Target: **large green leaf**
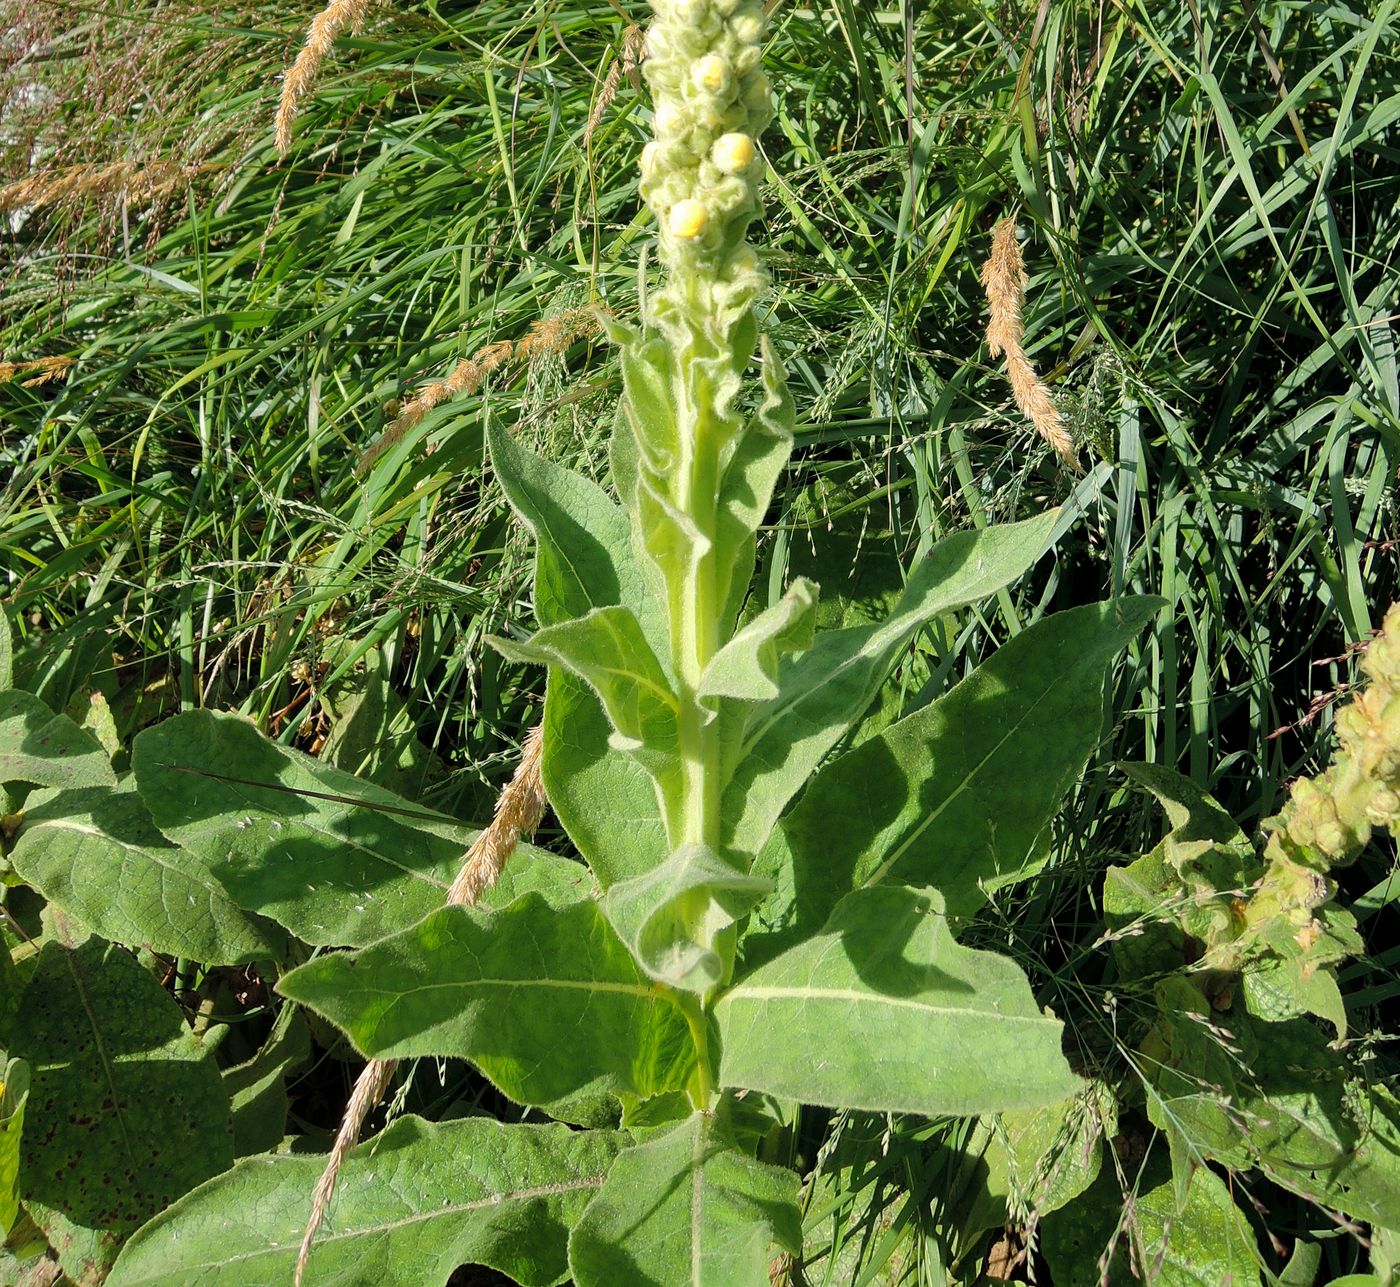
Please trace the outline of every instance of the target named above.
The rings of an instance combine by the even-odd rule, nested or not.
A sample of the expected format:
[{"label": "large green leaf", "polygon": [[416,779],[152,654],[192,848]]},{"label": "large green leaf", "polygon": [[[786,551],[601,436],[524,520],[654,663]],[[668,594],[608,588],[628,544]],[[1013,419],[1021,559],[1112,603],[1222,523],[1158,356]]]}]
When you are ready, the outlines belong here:
[{"label": "large green leaf", "polygon": [[29,1066],[21,1059],[10,1059],[0,1065],[0,1242],[15,1223],[19,1208],[19,1174],[22,1150],[24,1114],[30,1087]]},{"label": "large green leaf", "polygon": [[1061,1023],[1042,1015],[1019,968],[1007,958],[959,946],[952,938],[940,897],[934,892],[882,885],[847,896],[823,931],[739,980],[715,1005],[722,1046],[721,1083],[827,1106],[939,1114],[981,1114],[1053,1104],[1074,1094],[1080,1085],[1060,1052]]},{"label": "large green leaf", "polygon": [[611,606],[594,610],[579,618],[540,630],[526,642],[491,639],[497,650],[512,660],[538,663],[569,670],[587,682],[599,698],[614,729],[612,743],[634,757],[654,779],[663,799],[679,803],[678,700],[658,658],[644,634],[636,615],[627,607]]},{"label": "large green leaf", "polygon": [[328,954],[284,976],[278,990],[340,1024],[363,1054],[376,1057],[455,1056],[473,1060],[508,1096],[524,1104],[543,1105],[590,1090],[647,1096],[686,1085],[695,1055],[684,1016],[645,976],[592,899],[556,911],[533,893],[494,913],[457,907],[442,909],[411,928],[359,952]]},{"label": "large green leaf", "polygon": [[791,455],[796,425],[796,412],[782,364],[770,340],[765,335],[760,342],[763,398],[759,408],[736,437],[730,456],[724,463],[715,540],[716,554],[717,592],[721,605],[721,629],[729,630],[748,591],[754,568],[754,533],[766,516],[777,482]]},{"label": "large green leaf", "polygon": [[554,813],[604,888],[620,880],[645,874],[662,860],[669,846],[653,779],[635,758],[611,745],[612,727],[592,689],[579,677],[557,668],[550,672],[546,687],[542,778]]},{"label": "large green leaf", "polygon": [[10,858],[17,873],[50,900],[107,939],[210,964],[230,964],[280,957],[287,939],[279,929],[241,911],[203,863],[168,841],[156,828],[135,789],[85,788],[57,793],[25,809],[24,828]]},{"label": "large green leaf", "polygon": [[[201,711],[179,716],[138,734],[132,751],[138,789],[160,831],[204,864],[238,906],[276,920],[304,941],[317,945],[361,945],[408,926],[442,905],[475,832],[447,818],[428,813],[392,793],[268,740],[243,719]],[[512,861],[516,867],[531,862],[533,852],[522,846]]]},{"label": "large green leaf", "polygon": [[569,1266],[578,1287],[767,1287],[770,1248],[774,1242],[796,1255],[801,1245],[797,1174],[758,1162],[734,1145],[721,1119],[696,1113],[675,1129],[621,1153],[601,1189],[589,1204],[569,1239]]},{"label": "large green leaf", "polygon": [[1175,1186],[1161,1163],[1151,1163],[1129,1202],[1114,1171],[1106,1169],[1092,1188],[1074,1203],[1044,1218],[1042,1244],[1056,1287],[1091,1287],[1136,1281],[1143,1276],[1137,1267],[1148,1266],[1153,1287],[1258,1287],[1261,1281],[1259,1248],[1248,1220],[1236,1205],[1225,1182],[1205,1167],[1195,1173],[1183,1205],[1178,1203]]},{"label": "large green leaf", "polygon": [[938,887],[952,916],[966,915],[982,905],[988,893],[1026,875],[1041,862],[1043,833],[1103,732],[1103,686],[1112,659],[1139,631],[1161,601],[1141,598],[1079,608],[1044,619],[1022,632],[946,695],[823,767],[782,826],[791,854],[791,871],[771,873],[791,883],[763,918],[784,927],[778,941],[792,942],[817,931],[846,892],[885,881]]},{"label": "large green leaf", "polygon": [[762,706],[778,697],[777,673],[782,657],[809,649],[815,633],[818,587],[801,577],[793,582],[778,602],[755,616],[716,654],[704,672],[698,692],[699,700],[714,711],[719,733],[721,781],[728,778],[740,753],[749,723]]},{"label": "large green leaf", "polygon": [[1053,511],[1024,522],[957,534],[941,542],[914,570],[902,598],[888,619],[879,625],[841,630],[818,636],[811,648],[779,669],[779,695],[757,712],[740,747],[735,774],[726,791],[723,809],[726,846],[742,854],[758,854],[780,815],[818,765],[870,703],[901,651],[931,618],[985,598],[1019,578],[1045,553],[1058,512]]},{"label": "large green leaf", "polygon": [[[500,425],[487,425],[493,464],[514,509],[536,538],[535,611],[541,627],[560,624],[600,607],[622,604],[632,607],[654,647],[662,643],[660,621],[635,563],[626,513],[591,482],[520,447]],[[542,775],[554,812],[602,884],[644,872],[665,852],[664,830],[652,780],[634,760],[608,743],[612,729],[593,690],[577,676],[556,671],[548,678]]]},{"label": "large green leaf", "polygon": [[233,1164],[229,1101],[216,1068],[190,1033],[179,1007],[127,951],[94,937],[73,950],[53,941],[43,948],[12,1028],[11,1052],[28,1060],[33,1075],[24,1131],[21,1187],[25,1205],[59,1252],[64,1273],[84,1287],[100,1282],[125,1237],[183,1193]]},{"label": "large green leaf", "polygon": [[54,713],[39,697],[18,689],[0,690],[0,783],[21,782],[54,787],[111,786],[116,780],[110,761],[98,740],[66,716]]},{"label": "large green leaf", "polygon": [[521,447],[502,426],[491,420],[486,429],[492,464],[511,505],[535,539],[535,610],[541,628],[557,625],[600,607],[623,604],[639,610],[645,591],[631,554],[627,514],[592,482]]},{"label": "large green leaf", "polygon": [[[500,1270],[524,1287],[547,1287],[565,1278],[567,1233],[598,1188],[625,1137],[605,1131],[576,1132],[559,1125],[506,1125],[481,1117],[435,1125],[410,1115],[350,1152],[341,1170],[329,1216],[313,1247],[305,1280],[307,1287],[442,1287],[460,1264],[481,1264]],[[277,1287],[288,1285],[324,1158],[283,1156],[251,1158],[192,1193],[141,1229],[122,1252],[108,1287]]]},{"label": "large green leaf", "polygon": [[1320,1204],[1386,1227],[1400,1221],[1400,1102],[1383,1086],[1362,1087],[1343,1053],[1329,1045],[1325,1035],[1307,1018],[1265,1023],[1237,1007],[1228,1014],[1213,1010],[1190,980],[1172,976],[1157,987],[1162,1016],[1145,1052],[1152,1056],[1143,1063],[1153,1087],[1147,1103],[1151,1118],[1194,1153],[1242,1170],[1257,1167],[1282,1186]]}]

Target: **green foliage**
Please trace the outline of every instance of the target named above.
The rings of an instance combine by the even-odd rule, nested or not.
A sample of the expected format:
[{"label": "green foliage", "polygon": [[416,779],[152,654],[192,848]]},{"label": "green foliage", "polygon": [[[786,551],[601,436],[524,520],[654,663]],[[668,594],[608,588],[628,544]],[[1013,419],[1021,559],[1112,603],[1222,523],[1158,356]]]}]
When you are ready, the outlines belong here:
[{"label": "green foliage", "polygon": [[[272,992],[314,1000],[364,1050],[419,1051],[389,1112],[495,1113],[507,1123],[401,1120],[350,1159],[307,1281],[446,1281],[459,1262],[490,1264],[518,1280],[763,1282],[779,1246],[811,1283],[972,1281],[1002,1224],[1038,1226],[1052,1281],[1389,1283],[1399,1218],[1394,1057],[1393,858],[1374,744],[1385,710],[1348,722],[1331,778],[1314,778],[1333,715],[1313,694],[1342,683],[1395,578],[1397,401],[1393,336],[1397,4],[1263,0],[1245,10],[1138,0],[1120,6],[778,5],[765,57],[778,92],[764,261],[774,275],[755,387],[751,322],[686,347],[634,304],[637,151],[650,120],[632,82],[631,3],[445,5],[382,10],[328,59],[285,164],[272,164],[265,122],[303,15],[174,4],[107,15],[22,5],[0,57],[0,186],[37,168],[70,195],[7,211],[0,356],[78,359],[46,384],[0,378],[0,555],[17,636],[0,627],[0,1045],[64,959],[97,952],[208,1065],[197,1093],[242,1162],[195,1190],[133,1237],[112,1282],[286,1280],[322,1160],[272,1154],[320,1146],[344,1099],[337,1031]],[[992,217],[1017,212],[1028,243],[1027,344],[1091,465],[1081,481],[1057,473],[974,351],[984,309],[974,272]],[[524,659],[556,662],[544,684],[545,781],[567,859],[522,848],[478,912],[439,908],[510,747],[540,690]],[[357,468],[402,401],[482,347],[597,299],[609,306],[621,361],[590,351],[583,325],[414,420]],[[38,1218],[69,1269],[99,1277],[131,1223],[54,1210],[0,1151],[0,1189],[22,1203],[0,1278],[45,1270]],[[695,434],[714,438],[715,512],[694,513],[679,464]],[[1111,752],[1152,761],[1128,770],[1169,812],[1166,839],[1105,765]],[[819,1104],[984,1113],[973,1121],[829,1113],[771,1099],[761,1088]],[[523,1126],[499,1091],[605,1130]],[[20,1117],[6,1091],[0,1150],[33,1145],[33,1096]],[[58,1069],[68,1056],[46,1026],[12,1068]],[[1304,773],[1262,853],[1247,835]],[[1368,1259],[1314,1205],[1370,1225]],[[713,622],[701,673],[672,642]],[[821,996],[753,997],[774,976]],[[85,186],[109,162],[125,166],[119,187]]]},{"label": "green foliage", "polygon": [[157,829],[132,782],[118,789],[85,788],[29,797],[24,814],[25,827],[8,859],[17,875],[98,934],[116,942],[148,945],[152,950],[216,965],[277,958],[285,947],[285,936],[264,920],[242,912],[196,854],[171,842]]},{"label": "green foliage", "polygon": [[[567,1233],[601,1185],[624,1139],[611,1131],[574,1132],[561,1125],[503,1125],[483,1118],[435,1124],[405,1116],[374,1140],[352,1151],[339,1178],[334,1233],[318,1244],[314,1281],[342,1285],[377,1282],[389,1287],[443,1287],[460,1263],[496,1267],[524,1287],[546,1287],[565,1279]],[[248,1158],[184,1198],[132,1239],[108,1282],[111,1287],[184,1287],[195,1282],[213,1287],[261,1287],[289,1280],[322,1162],[316,1157]]]},{"label": "green foliage", "polygon": [[1019,968],[1006,958],[959,947],[952,938],[941,897],[897,885],[854,892],[839,904],[825,928],[754,972],[740,977],[715,1006],[723,1053],[720,1071],[723,1083],[822,1105],[934,1114],[974,1114],[1048,1105],[1072,1095],[1078,1083],[1060,1055],[1060,1023],[1041,1015]]},{"label": "green foliage", "polygon": [[624,1282],[646,1287],[665,1287],[682,1282],[702,1287],[766,1281],[771,1243],[796,1253],[801,1245],[796,1174],[755,1161],[734,1140],[723,1122],[697,1112],[668,1132],[642,1142],[622,1153],[569,1237],[569,1267],[577,1287],[601,1287]]},{"label": "green foliage", "polygon": [[3,1069],[3,1079],[0,1083],[0,1232],[8,1234],[19,1212],[19,1172],[22,1150],[24,1115],[30,1087],[29,1066],[21,1059],[8,1059]]},{"label": "green foliage", "polygon": [[327,955],[282,978],[280,991],[340,1023],[366,1056],[449,1055],[471,1059],[516,1102],[543,1106],[588,1090],[647,1097],[686,1085],[693,1062],[684,1016],[668,997],[654,989],[591,899],[557,910],[530,893],[496,914],[444,908],[407,930],[358,953]]},{"label": "green foliage", "polygon": [[127,1236],[181,1195],[233,1163],[233,1138],[228,1098],[213,1063],[189,1031],[175,1002],[124,949],[91,937],[73,948],[55,940],[44,945],[5,1038],[11,1053],[29,1063],[31,1078],[22,1139],[21,1190],[26,1210],[46,1233],[68,1278],[85,1287],[101,1283]]}]

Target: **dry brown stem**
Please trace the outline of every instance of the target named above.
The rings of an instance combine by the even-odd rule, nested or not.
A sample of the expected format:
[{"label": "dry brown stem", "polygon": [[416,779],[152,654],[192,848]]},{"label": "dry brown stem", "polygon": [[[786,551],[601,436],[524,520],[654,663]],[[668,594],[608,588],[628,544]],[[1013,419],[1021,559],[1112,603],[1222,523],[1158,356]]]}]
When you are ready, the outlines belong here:
[{"label": "dry brown stem", "polygon": [[370,0],[332,0],[311,22],[303,46],[285,77],[275,120],[276,146],[284,157],[290,148],[292,128],[300,103],[313,85],[321,66],[332,50],[335,40],[347,31],[357,34],[363,23]]},{"label": "dry brown stem", "polygon": [[1024,325],[1022,312],[1027,278],[1013,218],[1002,218],[994,228],[992,250],[981,271],[981,278],[989,308],[989,320],[986,334],[990,353],[994,358],[1004,355],[1008,377],[1016,404],[1067,464],[1076,470],[1080,468],[1073,444],[1047,387],[1038,375],[1023,349]]},{"label": "dry brown stem", "polygon": [[[492,822],[480,833],[468,851],[446,898],[447,905],[474,906],[484,891],[493,886],[522,837],[537,829],[547,804],[541,777],[543,729],[539,724],[529,731],[523,743],[521,760],[513,776],[499,796]],[[399,1061],[371,1059],[355,1084],[334,1145],[314,1192],[313,1204],[294,1270],[294,1287],[301,1286],[314,1239],[330,1206],[340,1169],[349,1150],[357,1143],[365,1119],[382,1098]]]},{"label": "dry brown stem", "polygon": [[563,353],[576,340],[596,332],[599,326],[594,309],[572,310],[535,321],[525,336],[517,342],[506,340],[493,342],[479,349],[472,357],[463,359],[445,379],[433,382],[402,407],[397,416],[363,455],[357,466],[357,473],[365,473],[384,452],[396,444],[436,406],[459,395],[476,393],[490,375],[506,365],[524,364],[548,355]]}]

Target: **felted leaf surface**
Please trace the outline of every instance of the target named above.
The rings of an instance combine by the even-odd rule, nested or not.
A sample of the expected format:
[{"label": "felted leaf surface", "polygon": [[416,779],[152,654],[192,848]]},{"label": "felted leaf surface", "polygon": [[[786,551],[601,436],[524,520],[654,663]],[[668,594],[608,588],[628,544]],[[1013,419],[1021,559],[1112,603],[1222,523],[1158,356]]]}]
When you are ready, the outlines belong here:
[{"label": "felted leaf surface", "polygon": [[[1154,1287],[1257,1287],[1261,1283],[1260,1256],[1251,1225],[1236,1205],[1224,1181],[1208,1168],[1199,1169],[1192,1180],[1184,1207],[1178,1207],[1174,1185],[1161,1166],[1153,1166],[1129,1205],[1113,1172],[1108,1168],[1083,1198],[1044,1219],[1042,1244],[1056,1287],[1100,1287],[1105,1280],[1112,1283],[1137,1281],[1129,1263],[1152,1266]],[[1101,1261],[1112,1247],[1107,1270]],[[1136,1249],[1130,1262],[1129,1247]]]},{"label": "felted leaf surface", "polygon": [[454,1056],[472,1060],[504,1093],[521,1104],[542,1105],[589,1090],[645,1096],[686,1085],[695,1055],[683,1015],[647,979],[592,899],[556,910],[532,893],[496,913],[456,907],[442,909],[408,930],[358,952],[327,954],[282,977],[278,990],[339,1024],[363,1053],[371,1057]]},{"label": "felted leaf surface", "polygon": [[[634,560],[627,514],[593,483],[520,447],[501,426],[489,423],[488,434],[493,464],[515,511],[536,538],[535,609],[540,627],[555,625],[583,615],[594,608],[622,604],[632,607],[654,647],[662,644],[661,624]],[[665,852],[664,830],[652,780],[635,761],[609,743],[612,728],[593,690],[579,677],[556,671],[549,676],[545,712],[544,783],[555,814],[604,887],[621,877],[643,873]]]},{"label": "felted leaf surface", "polygon": [[159,830],[201,861],[239,907],[271,918],[313,945],[358,945],[386,936],[441,906],[465,852],[462,830],[446,819],[435,820],[398,796],[268,740],[243,719],[198,710],[146,729],[134,740],[133,761],[138,788]]},{"label": "felted leaf surface", "polygon": [[251,1060],[222,1072],[222,1078],[230,1099],[235,1155],[239,1157],[273,1150],[281,1143],[286,1133],[288,1106],[286,1079],[291,1072],[307,1062],[310,1054],[310,1035],[305,1019],[296,1006],[284,1006],[261,1050]]},{"label": "felted leaf surface", "polygon": [[722,604],[721,619],[723,631],[731,626],[746,595],[754,569],[754,534],[768,511],[775,486],[791,455],[796,425],[796,409],[786,382],[786,374],[771,342],[765,335],[760,342],[763,398],[758,410],[734,440],[732,453],[724,464],[716,537],[717,594]]},{"label": "felted leaf surface", "polygon": [[939,896],[935,892],[880,885],[846,897],[823,931],[737,981],[714,1008],[722,1043],[720,1074],[722,1085],[761,1091],[823,1106],[939,1114],[978,1114],[1048,1105],[1073,1095],[1080,1086],[1060,1051],[1061,1024],[1040,1014],[1022,971],[1006,957],[961,947],[953,940]]},{"label": "felted leaf surface", "polygon": [[633,756],[653,776],[662,792],[673,797],[678,789],[678,700],[633,611],[618,606],[597,609],[575,620],[542,629],[525,642],[491,639],[497,650],[510,659],[566,668],[587,682],[599,698],[614,729],[613,743]]},{"label": "felted leaf surface", "polygon": [[116,779],[108,757],[98,740],[63,714],[56,714],[38,697],[19,689],[0,690],[0,782],[22,782],[51,787],[114,786]]},{"label": "felted leaf surface", "polygon": [[795,1254],[801,1249],[801,1227],[797,1204],[799,1181],[794,1172],[760,1163],[733,1145],[720,1120],[696,1113],[677,1128],[623,1152],[574,1229],[569,1242],[569,1266],[578,1287],[767,1287],[769,1249],[774,1242]]},{"label": "felted leaf surface", "polygon": [[12,1029],[11,1052],[28,1060],[32,1078],[22,1149],[21,1188],[25,1206],[58,1251],[65,1274],[84,1287],[101,1281],[126,1237],[170,1202],[234,1162],[228,1098],[213,1063],[191,1035],[175,1002],[127,951],[94,937],[73,950],[51,941],[42,950]]},{"label": "felted leaf surface", "polygon": [[1359,1132],[1346,1103],[1347,1065],[1341,1053],[1329,1047],[1323,1034],[1307,1019],[1268,1024],[1238,1013],[1228,1015],[1212,1011],[1197,987],[1178,975],[1160,982],[1156,993],[1162,1017],[1156,1030],[1166,1049],[1160,1060],[1144,1064],[1157,1094],[1148,1097],[1148,1112],[1155,1125],[1180,1133],[1196,1152],[1243,1170],[1262,1163],[1285,1170],[1339,1167],[1358,1145]]},{"label": "felted leaf surface", "polygon": [[734,776],[727,788],[723,808],[726,847],[743,854],[758,854],[781,813],[815,768],[870,703],[898,655],[922,626],[935,616],[978,601],[1018,579],[1045,551],[1057,513],[1053,511],[1024,522],[957,534],[939,543],[913,572],[896,608],[883,624],[819,634],[809,651],[779,667],[779,696],[763,706],[752,721],[741,746]]},{"label": "felted leaf surface", "polygon": [[0,1067],[0,1242],[15,1223],[19,1209],[19,1179],[25,1106],[29,1095],[30,1077],[28,1065],[21,1059],[10,1059]]},{"label": "felted leaf surface", "polygon": [[[561,1125],[506,1125],[481,1117],[435,1125],[408,1115],[350,1152],[339,1175],[335,1198],[307,1265],[306,1287],[443,1287],[459,1264],[486,1264],[526,1287],[547,1287],[565,1277],[567,1232],[602,1182],[625,1137],[606,1131],[575,1132]],[[109,1287],[263,1287],[289,1283],[323,1157],[251,1157],[189,1195],[145,1226],[128,1244],[108,1281]]]},{"label": "felted leaf surface", "polygon": [[552,809],[604,889],[617,881],[646,873],[664,858],[669,845],[652,778],[636,760],[610,743],[612,728],[595,694],[581,678],[555,668],[547,679],[542,777]]},{"label": "felted leaf surface", "polygon": [[131,789],[82,788],[59,793],[26,808],[23,830],[10,858],[17,873],[47,897],[107,939],[215,965],[281,957],[287,938],[278,928],[242,912],[204,864],[168,841],[154,825],[140,796]]},{"label": "felted leaf surface", "polygon": [[720,982],[724,963],[714,947],[716,937],[743,916],[770,888],[768,881],[746,875],[728,864],[706,846],[682,846],[652,872],[611,886],[602,904],[609,919],[649,976],[669,985],[703,992]]},{"label": "felted leaf surface", "polygon": [[541,628],[564,623],[597,608],[622,603],[639,610],[644,596],[643,583],[631,555],[629,526],[626,513],[592,482],[521,447],[504,428],[491,419],[486,429],[492,464],[514,510],[536,539],[535,610]]},{"label": "felted leaf surface", "polygon": [[1143,598],[1086,606],[1044,619],[1005,643],[996,654],[939,700],[900,721],[823,768],[782,826],[792,856],[792,910],[772,917],[787,924],[785,942],[816,932],[845,893],[883,881],[938,887],[952,916],[968,915],[984,903],[987,893],[1028,874],[1041,862],[1036,843],[1078,777],[1103,728],[1103,684],[1112,659],[1139,631],[1161,602]]}]

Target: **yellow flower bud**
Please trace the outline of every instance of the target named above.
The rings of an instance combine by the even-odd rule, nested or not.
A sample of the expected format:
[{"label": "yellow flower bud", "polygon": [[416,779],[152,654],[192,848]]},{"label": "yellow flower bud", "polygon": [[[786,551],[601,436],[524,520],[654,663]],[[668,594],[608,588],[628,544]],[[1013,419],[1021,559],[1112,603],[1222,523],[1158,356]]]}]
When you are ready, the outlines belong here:
[{"label": "yellow flower bud", "polygon": [[699,89],[714,94],[720,93],[728,86],[730,78],[730,69],[725,59],[714,53],[706,55],[697,61],[692,70],[692,77],[695,84]]},{"label": "yellow flower bud", "polygon": [[752,165],[755,158],[755,150],[753,141],[746,133],[733,132],[722,135],[715,143],[712,150],[711,158],[716,167],[725,174],[737,174],[747,170]]},{"label": "yellow flower bud", "polygon": [[678,202],[670,209],[667,219],[668,229],[673,236],[686,240],[691,240],[701,235],[708,225],[710,218],[709,211],[701,201],[688,197]]}]

